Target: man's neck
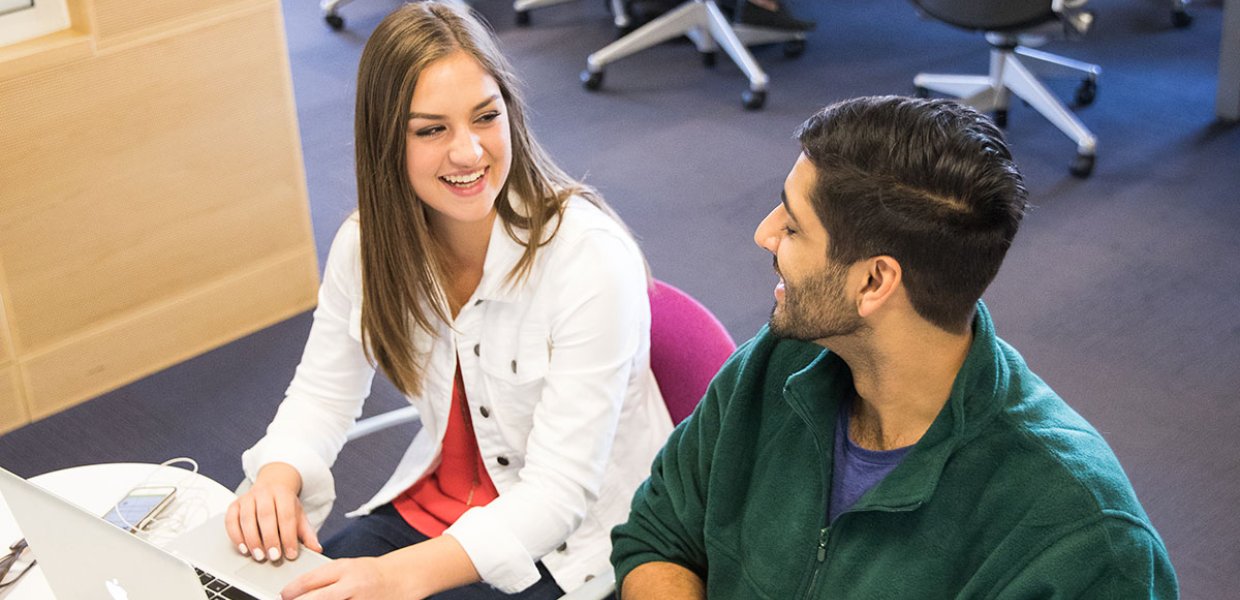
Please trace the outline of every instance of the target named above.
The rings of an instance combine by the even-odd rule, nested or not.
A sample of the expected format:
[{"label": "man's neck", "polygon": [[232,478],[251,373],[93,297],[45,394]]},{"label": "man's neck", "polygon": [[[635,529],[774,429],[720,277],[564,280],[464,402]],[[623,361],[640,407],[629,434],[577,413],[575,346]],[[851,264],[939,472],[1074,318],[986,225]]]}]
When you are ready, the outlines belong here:
[{"label": "man's neck", "polygon": [[872,332],[864,338],[833,343],[832,349],[841,355],[852,371],[856,395],[851,404],[849,435],[853,442],[866,449],[887,450],[913,445],[925,434],[946,403],[957,375],[967,356],[973,337],[971,329],[961,334],[952,334],[922,322],[886,330],[893,333]]}]

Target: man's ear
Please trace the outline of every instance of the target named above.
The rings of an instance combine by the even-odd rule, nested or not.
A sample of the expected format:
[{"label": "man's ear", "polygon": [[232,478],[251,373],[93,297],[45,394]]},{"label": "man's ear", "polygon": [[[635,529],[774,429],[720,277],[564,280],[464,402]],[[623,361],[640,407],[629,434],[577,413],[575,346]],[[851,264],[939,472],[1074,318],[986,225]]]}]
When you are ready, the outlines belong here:
[{"label": "man's ear", "polygon": [[859,262],[857,267],[863,269],[861,286],[856,298],[858,315],[863,318],[868,317],[890,302],[902,284],[902,269],[899,263],[891,256],[881,255]]}]

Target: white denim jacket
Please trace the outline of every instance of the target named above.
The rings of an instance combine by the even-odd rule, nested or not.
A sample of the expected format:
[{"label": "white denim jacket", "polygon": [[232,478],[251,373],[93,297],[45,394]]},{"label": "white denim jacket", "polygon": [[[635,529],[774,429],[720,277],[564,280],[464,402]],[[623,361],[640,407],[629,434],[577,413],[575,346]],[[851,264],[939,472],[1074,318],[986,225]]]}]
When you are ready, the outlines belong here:
[{"label": "white denim jacket", "polygon": [[[351,516],[362,515],[393,499],[438,465],[458,356],[479,449],[499,497],[487,506],[470,509],[446,531],[463,545],[483,580],[503,592],[519,592],[539,580],[535,562],[541,559],[563,590],[573,590],[594,575],[609,571],[610,529],[627,518],[630,500],[672,427],[649,364],[650,315],[644,264],[634,240],[613,220],[584,199],[573,198],[552,241],[540,249],[529,277],[516,287],[504,282],[523,251],[495,220],[480,285],[452,323],[441,323],[434,338],[419,332],[413,343],[426,366],[422,396],[408,399],[420,411],[422,426],[387,484]],[[242,456],[245,472],[252,480],[263,465],[277,461],[292,464],[303,478],[302,500],[313,523],[322,523],[335,498],[331,468],[369,392],[375,370],[365,357],[361,340],[361,277],[359,225],[354,216],[341,227],[330,250],[313,323],[300,365],[265,436]]]}]

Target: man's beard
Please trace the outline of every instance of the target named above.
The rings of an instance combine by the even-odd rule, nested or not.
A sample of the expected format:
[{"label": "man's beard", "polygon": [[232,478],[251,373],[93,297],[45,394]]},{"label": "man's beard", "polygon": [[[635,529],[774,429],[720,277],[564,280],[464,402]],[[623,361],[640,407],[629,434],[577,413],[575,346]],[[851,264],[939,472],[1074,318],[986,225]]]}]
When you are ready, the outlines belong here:
[{"label": "man's beard", "polygon": [[[777,337],[808,341],[815,341],[827,338],[850,335],[864,328],[864,323],[846,298],[844,291],[847,269],[837,265],[829,265],[822,271],[794,284],[784,278],[784,296],[782,302],[777,301],[770,318],[770,329]],[[779,273],[777,260],[774,269]]]}]

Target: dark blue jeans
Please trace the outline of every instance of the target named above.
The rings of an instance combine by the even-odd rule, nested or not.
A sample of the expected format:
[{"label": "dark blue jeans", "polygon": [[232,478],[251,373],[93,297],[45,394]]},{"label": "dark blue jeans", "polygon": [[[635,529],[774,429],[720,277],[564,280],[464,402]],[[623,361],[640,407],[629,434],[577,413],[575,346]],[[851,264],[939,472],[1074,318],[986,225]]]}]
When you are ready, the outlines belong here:
[{"label": "dark blue jeans", "polygon": [[[334,535],[323,544],[325,555],[334,558],[350,558],[381,555],[430,539],[408,524],[389,503],[374,510],[371,514],[354,520],[346,528]],[[516,594],[505,594],[483,583],[477,583],[432,595],[428,600],[551,600],[561,597],[563,592],[540,561],[537,566],[542,579],[524,591]]]}]

